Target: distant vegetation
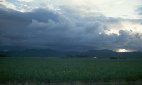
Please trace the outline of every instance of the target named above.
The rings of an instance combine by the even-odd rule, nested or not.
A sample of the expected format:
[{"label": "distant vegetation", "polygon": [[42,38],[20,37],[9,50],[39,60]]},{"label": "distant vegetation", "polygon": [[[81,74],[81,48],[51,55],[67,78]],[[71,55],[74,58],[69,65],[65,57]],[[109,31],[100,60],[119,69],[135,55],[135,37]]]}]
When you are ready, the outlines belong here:
[{"label": "distant vegetation", "polygon": [[36,57],[38,58],[34,58],[28,57],[30,58],[20,57],[21,58],[16,57],[8,58],[1,57],[0,60],[0,82],[16,81],[23,82],[29,81],[44,82],[53,82],[72,81],[134,81],[138,80],[142,81],[142,60],[119,60],[103,59],[83,58],[44,58],[46,57],[42,58]]},{"label": "distant vegetation", "polygon": [[66,51],[46,49],[33,49],[19,50],[15,49],[17,50],[10,50],[5,53],[9,55],[7,56],[14,57],[25,57],[29,56],[34,57],[52,57],[50,56],[55,57],[78,57],[82,58],[85,57],[83,58],[88,57],[95,57],[103,59],[105,58],[106,60],[106,58],[109,59],[131,59],[142,58],[142,52],[128,52],[120,53],[109,50],[90,50],[81,52],[79,51]]},{"label": "distant vegetation", "polygon": [[5,53],[0,53],[0,57],[7,57],[9,56]]}]

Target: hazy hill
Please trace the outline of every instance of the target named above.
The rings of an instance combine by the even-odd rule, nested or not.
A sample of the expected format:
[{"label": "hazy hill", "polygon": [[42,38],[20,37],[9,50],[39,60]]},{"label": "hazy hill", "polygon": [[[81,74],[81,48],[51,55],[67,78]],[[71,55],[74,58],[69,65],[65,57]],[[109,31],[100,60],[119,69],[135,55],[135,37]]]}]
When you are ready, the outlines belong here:
[{"label": "hazy hill", "polygon": [[126,52],[120,53],[109,50],[90,50],[82,52],[78,51],[64,51],[60,50],[46,49],[25,49],[18,47],[14,48],[16,47],[1,47],[0,50],[0,55],[3,55],[13,57],[90,57],[105,58],[121,57],[124,58],[142,58],[142,52]]}]

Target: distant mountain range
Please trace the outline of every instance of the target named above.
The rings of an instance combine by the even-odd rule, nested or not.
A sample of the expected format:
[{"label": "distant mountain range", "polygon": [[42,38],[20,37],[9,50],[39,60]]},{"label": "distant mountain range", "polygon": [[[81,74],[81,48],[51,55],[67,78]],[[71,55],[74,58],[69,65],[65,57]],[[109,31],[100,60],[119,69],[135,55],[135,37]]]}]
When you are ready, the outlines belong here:
[{"label": "distant mountain range", "polygon": [[18,47],[17,48],[13,47],[1,47],[0,50],[0,56],[3,55],[9,56],[12,57],[89,57],[104,58],[118,58],[116,57],[123,58],[142,58],[142,52],[125,52],[119,53],[121,52],[115,52],[111,50],[90,50],[82,52],[76,51],[64,51],[60,50],[59,52],[59,50],[45,49],[25,49]]}]

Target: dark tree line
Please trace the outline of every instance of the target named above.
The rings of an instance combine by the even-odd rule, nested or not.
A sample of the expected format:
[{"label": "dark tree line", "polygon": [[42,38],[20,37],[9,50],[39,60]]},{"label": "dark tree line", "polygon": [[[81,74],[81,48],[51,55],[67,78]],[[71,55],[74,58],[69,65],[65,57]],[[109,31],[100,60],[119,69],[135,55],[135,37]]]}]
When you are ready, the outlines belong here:
[{"label": "dark tree line", "polygon": [[5,53],[0,53],[0,57],[7,57],[9,56]]}]

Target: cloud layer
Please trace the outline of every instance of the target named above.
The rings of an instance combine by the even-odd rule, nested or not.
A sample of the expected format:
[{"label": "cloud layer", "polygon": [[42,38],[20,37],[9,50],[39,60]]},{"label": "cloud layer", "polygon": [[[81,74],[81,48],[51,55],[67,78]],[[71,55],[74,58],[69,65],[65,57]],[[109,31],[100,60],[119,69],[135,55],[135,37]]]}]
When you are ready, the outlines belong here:
[{"label": "cloud layer", "polygon": [[[72,50],[83,50],[102,49],[106,49],[115,50],[122,49],[135,50],[142,51],[142,44],[141,46],[142,40],[142,19],[141,19],[137,17],[138,19],[131,18],[125,17],[127,18],[119,17],[112,17],[105,15],[106,13],[94,11],[96,12],[92,12],[90,11],[88,12],[86,11],[87,5],[82,2],[81,4],[75,3],[77,2],[73,0],[71,1],[74,5],[74,7],[70,6],[69,5],[64,3],[59,5],[56,1],[56,3],[53,7],[49,5],[45,8],[39,7],[38,8],[23,12],[20,11],[15,8],[10,9],[3,4],[0,9],[0,42],[1,46],[19,46],[29,48],[49,48],[53,49]],[[28,4],[32,2],[32,0],[26,1],[22,0],[18,0],[19,2],[28,3]],[[85,6],[83,7],[78,8],[80,9],[74,8],[77,6]],[[103,0],[102,1],[102,2],[97,1],[99,2],[96,4],[102,4]],[[141,11],[139,14],[137,11],[138,16],[141,16]],[[91,10],[96,8],[90,7],[87,9],[92,8]],[[78,0],[79,3],[82,0]],[[5,2],[10,4],[10,2]],[[91,3],[91,1],[87,3]],[[140,7],[139,10],[141,10]],[[60,0],[63,1],[65,0]],[[108,2],[103,2],[106,3]]]}]

